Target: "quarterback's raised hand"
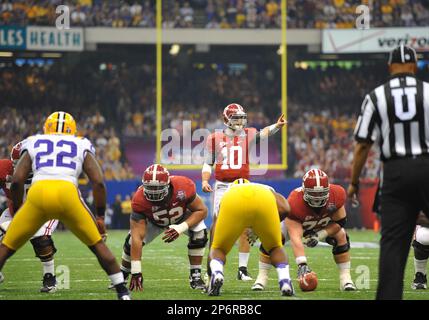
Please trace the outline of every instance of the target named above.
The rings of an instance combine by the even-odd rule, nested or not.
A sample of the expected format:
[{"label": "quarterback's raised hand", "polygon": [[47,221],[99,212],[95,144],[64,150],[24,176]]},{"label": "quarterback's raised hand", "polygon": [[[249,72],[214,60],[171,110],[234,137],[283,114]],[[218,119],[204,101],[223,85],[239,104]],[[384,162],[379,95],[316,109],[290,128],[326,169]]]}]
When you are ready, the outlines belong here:
[{"label": "quarterback's raised hand", "polygon": [[130,291],[143,291],[143,278],[142,273],[135,273],[137,274],[132,274],[129,287]]},{"label": "quarterback's raised hand", "polygon": [[287,124],[287,122],[285,118],[285,116],[283,113],[278,119],[276,125],[278,129],[279,127],[279,129],[283,127],[283,126]]}]

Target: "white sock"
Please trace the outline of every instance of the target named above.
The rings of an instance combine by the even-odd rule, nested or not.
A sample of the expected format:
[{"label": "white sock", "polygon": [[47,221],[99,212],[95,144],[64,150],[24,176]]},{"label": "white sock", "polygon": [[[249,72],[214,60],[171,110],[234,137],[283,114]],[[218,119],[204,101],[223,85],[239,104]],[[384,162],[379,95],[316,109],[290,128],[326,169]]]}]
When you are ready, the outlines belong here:
[{"label": "white sock", "polygon": [[250,253],[247,253],[239,252],[239,267],[245,267],[247,268],[248,263],[250,255]]},{"label": "white sock", "polygon": [[349,281],[351,281],[350,268],[351,270],[351,262],[349,261],[350,262],[338,263],[337,262],[338,269],[339,267],[340,280]]},{"label": "white sock", "polygon": [[415,273],[419,272],[423,273],[425,276],[426,274],[428,259],[422,260],[417,260],[415,257],[414,260]]},{"label": "white sock", "polygon": [[43,273],[44,275],[48,273],[55,275],[55,273],[54,260],[49,260],[51,261],[42,262],[43,268]]},{"label": "white sock", "polygon": [[258,277],[261,276],[268,277],[269,270],[271,269],[272,265],[259,261],[259,273]]},{"label": "white sock", "polygon": [[278,272],[278,277],[279,281],[286,279],[290,279],[290,275],[289,266],[287,263],[281,263],[276,266],[277,274]]},{"label": "white sock", "polygon": [[220,260],[216,259],[212,259],[210,262],[210,266],[212,273],[212,275],[217,274],[215,273],[219,272],[223,274],[223,264],[225,263]]},{"label": "white sock", "polygon": [[201,269],[201,265],[190,265],[190,270],[199,269]]},{"label": "white sock", "polygon": [[122,272],[120,272],[113,274],[109,275],[109,276],[111,283],[115,286],[117,285],[125,282],[124,277]]}]

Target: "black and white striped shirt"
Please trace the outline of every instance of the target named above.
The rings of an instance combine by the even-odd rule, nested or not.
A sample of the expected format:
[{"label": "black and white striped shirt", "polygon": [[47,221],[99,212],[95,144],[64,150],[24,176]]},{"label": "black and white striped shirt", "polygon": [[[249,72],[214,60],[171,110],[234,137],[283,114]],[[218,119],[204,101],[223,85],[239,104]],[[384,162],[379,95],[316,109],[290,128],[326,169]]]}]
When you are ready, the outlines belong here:
[{"label": "black and white striped shirt", "polygon": [[383,161],[396,158],[417,156],[424,154],[429,154],[429,83],[424,82],[417,79],[411,74],[400,74],[394,76],[385,84],[378,87],[365,97],[355,130],[354,134],[357,141],[373,142],[378,141],[380,146],[381,155]]}]

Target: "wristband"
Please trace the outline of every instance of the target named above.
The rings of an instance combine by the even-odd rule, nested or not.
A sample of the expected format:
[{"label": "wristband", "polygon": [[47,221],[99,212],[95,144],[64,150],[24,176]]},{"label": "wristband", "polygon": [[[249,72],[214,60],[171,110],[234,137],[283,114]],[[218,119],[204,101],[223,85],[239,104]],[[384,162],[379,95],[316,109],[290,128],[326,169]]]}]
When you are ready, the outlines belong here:
[{"label": "wristband", "polygon": [[188,224],[185,222],[182,223],[178,225],[170,225],[170,228],[174,229],[180,234],[181,234],[187,231],[189,228]]},{"label": "wristband", "polygon": [[141,261],[137,260],[132,260],[131,263],[131,274],[137,274],[142,272],[141,263]]},{"label": "wristband", "polygon": [[327,238],[325,237],[328,237],[328,232],[324,229],[323,229],[317,232],[318,239],[321,241],[323,241]]},{"label": "wristband", "polygon": [[303,264],[307,264],[307,261],[306,256],[300,256],[296,257],[296,264],[298,265]]},{"label": "wristband", "polygon": [[278,131],[279,131],[279,127],[278,129],[277,124],[272,124],[274,125],[271,125],[268,127],[269,131],[269,135],[273,135],[274,134]]}]

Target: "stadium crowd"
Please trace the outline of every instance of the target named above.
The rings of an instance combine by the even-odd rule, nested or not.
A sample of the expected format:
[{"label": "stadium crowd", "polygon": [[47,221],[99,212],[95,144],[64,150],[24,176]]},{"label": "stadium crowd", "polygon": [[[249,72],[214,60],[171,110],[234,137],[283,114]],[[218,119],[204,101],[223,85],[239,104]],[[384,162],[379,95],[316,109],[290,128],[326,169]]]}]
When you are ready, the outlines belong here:
[{"label": "stadium crowd", "polygon": [[[0,24],[13,25],[54,25],[56,17],[55,8],[59,5],[68,5],[70,9],[71,26],[136,27],[155,28],[155,0],[115,0],[111,1],[93,0],[72,0],[68,1],[52,0],[42,0],[38,1],[28,0],[4,0],[0,5]],[[378,1],[364,0],[287,0],[287,22],[289,28],[354,28],[356,18],[356,6],[366,3],[370,7],[372,27],[427,26],[429,22],[429,0],[382,0]],[[163,2],[163,28],[170,28],[279,28],[281,24],[280,13],[280,0],[184,0],[176,1],[168,0]]]}]

